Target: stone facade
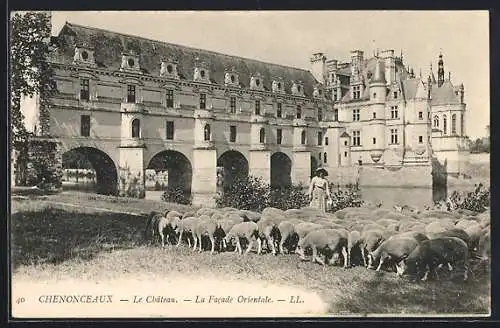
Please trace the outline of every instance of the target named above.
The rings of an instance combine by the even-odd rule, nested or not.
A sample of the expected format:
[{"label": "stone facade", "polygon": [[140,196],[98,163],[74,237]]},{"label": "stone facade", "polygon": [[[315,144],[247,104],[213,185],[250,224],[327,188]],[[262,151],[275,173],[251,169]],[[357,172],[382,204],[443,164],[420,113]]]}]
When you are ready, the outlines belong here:
[{"label": "stone facade", "polygon": [[[441,95],[430,90],[439,88],[434,83],[414,76],[404,67],[402,59],[389,50],[366,60],[362,51],[354,50],[348,63],[328,59],[322,54],[313,55],[310,71],[215,53],[67,23],[57,37],[53,38],[51,63],[55,71],[59,93],[54,99],[50,119],[50,134],[61,142],[63,151],[78,149],[87,151],[91,162],[109,167],[100,173],[108,178],[101,181],[115,181],[118,189],[124,189],[118,177],[136,178],[140,190],[144,188],[144,171],[148,168],[169,170],[169,182],[190,192],[196,204],[211,204],[217,189],[217,176],[224,154],[237,154],[250,174],[260,177],[274,185],[286,184],[287,178],[279,171],[291,163],[289,175],[292,183],[308,184],[313,166],[325,166],[334,178],[336,172],[361,166],[380,169],[405,167],[429,169],[433,152],[454,148],[455,143],[434,150],[434,140],[442,140],[443,136],[434,134],[430,123],[434,113],[433,100]],[[226,160],[224,170],[229,173],[240,160]],[[459,129],[453,140],[458,142],[464,135],[464,129]],[[454,109],[462,115],[466,109],[461,98],[460,109]],[[446,158],[456,155],[443,152]],[[461,126],[466,126],[461,115]]]}]

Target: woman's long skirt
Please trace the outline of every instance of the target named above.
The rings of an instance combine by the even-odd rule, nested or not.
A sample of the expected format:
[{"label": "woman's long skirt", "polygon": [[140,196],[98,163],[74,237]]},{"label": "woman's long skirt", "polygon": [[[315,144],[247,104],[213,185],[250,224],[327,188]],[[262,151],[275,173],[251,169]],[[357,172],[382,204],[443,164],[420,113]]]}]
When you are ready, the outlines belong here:
[{"label": "woman's long skirt", "polygon": [[327,204],[327,195],[325,190],[318,188],[314,188],[312,192],[312,199],[310,203],[310,207],[316,208],[323,212],[326,212]]}]

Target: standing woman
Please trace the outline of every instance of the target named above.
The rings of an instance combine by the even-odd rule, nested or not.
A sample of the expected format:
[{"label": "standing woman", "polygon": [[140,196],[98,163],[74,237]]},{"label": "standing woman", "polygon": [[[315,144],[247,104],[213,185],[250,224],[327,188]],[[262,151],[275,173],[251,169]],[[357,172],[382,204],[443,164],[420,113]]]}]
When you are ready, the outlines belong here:
[{"label": "standing woman", "polygon": [[312,178],[309,189],[308,194],[311,201],[310,203],[310,207],[316,208],[323,212],[326,212],[327,204],[327,200],[331,199],[328,181],[324,178],[329,174],[324,168],[318,168],[316,171],[316,176]]}]

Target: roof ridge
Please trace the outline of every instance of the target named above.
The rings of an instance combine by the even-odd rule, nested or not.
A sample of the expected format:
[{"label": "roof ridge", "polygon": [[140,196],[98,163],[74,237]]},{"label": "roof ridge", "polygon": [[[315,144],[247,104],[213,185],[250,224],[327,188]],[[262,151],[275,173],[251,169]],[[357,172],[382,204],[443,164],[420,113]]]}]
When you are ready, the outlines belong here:
[{"label": "roof ridge", "polygon": [[[272,62],[268,62],[254,59],[252,58],[235,55],[229,55],[229,54],[190,46],[167,42],[168,41],[155,40],[141,36],[112,31],[107,29],[77,24],[66,21],[64,25],[75,26],[81,28],[100,31],[121,35],[127,37],[138,38],[146,41],[162,43],[167,45],[181,47],[196,51],[207,52],[212,54],[225,56],[234,58],[247,60],[264,64],[271,65],[279,66],[284,68],[293,69],[307,73],[313,74],[310,70],[291,66],[284,65]],[[62,28],[59,33],[61,35]]]}]

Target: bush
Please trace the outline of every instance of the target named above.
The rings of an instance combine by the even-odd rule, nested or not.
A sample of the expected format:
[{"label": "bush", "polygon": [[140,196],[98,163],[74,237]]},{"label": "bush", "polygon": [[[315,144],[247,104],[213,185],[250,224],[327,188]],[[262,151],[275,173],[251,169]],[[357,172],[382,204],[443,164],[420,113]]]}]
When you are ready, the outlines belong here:
[{"label": "bush", "polygon": [[161,197],[162,200],[166,202],[179,203],[179,204],[190,205],[192,202],[192,200],[188,193],[183,190],[182,188],[178,187],[167,187],[165,191],[163,193]]},{"label": "bush", "polygon": [[249,176],[247,177],[240,177],[235,179],[231,185],[226,187],[223,193],[216,198],[216,204],[218,208],[227,207],[232,207],[240,209],[255,211],[261,211],[268,206],[268,202],[270,193],[270,187],[260,178]]},{"label": "bush", "polygon": [[26,167],[26,182],[28,186],[38,186],[40,189],[49,190],[61,188],[62,184],[63,171],[62,166],[62,158],[59,152],[57,143],[49,140],[34,140],[29,140],[28,153],[28,161]]},{"label": "bush", "polygon": [[335,185],[331,184],[330,186],[331,194],[333,202],[332,206],[328,210],[328,212],[335,212],[342,209],[349,207],[360,207],[362,203],[361,197],[359,193],[359,189],[358,185],[347,185],[346,189],[342,190],[338,187],[336,191]]},{"label": "bush", "polygon": [[282,210],[295,209],[299,209],[308,206],[310,202],[309,197],[305,191],[305,187],[301,185],[292,185],[287,187],[271,189],[269,198],[268,202],[268,206],[277,208]]},{"label": "bush", "polygon": [[465,193],[459,193],[458,191],[454,191],[449,198],[449,200],[447,203],[447,207],[450,212],[453,209],[464,209],[476,212],[483,212],[490,207],[490,203],[491,199],[490,189],[485,187],[481,184],[479,184],[474,191]]}]

